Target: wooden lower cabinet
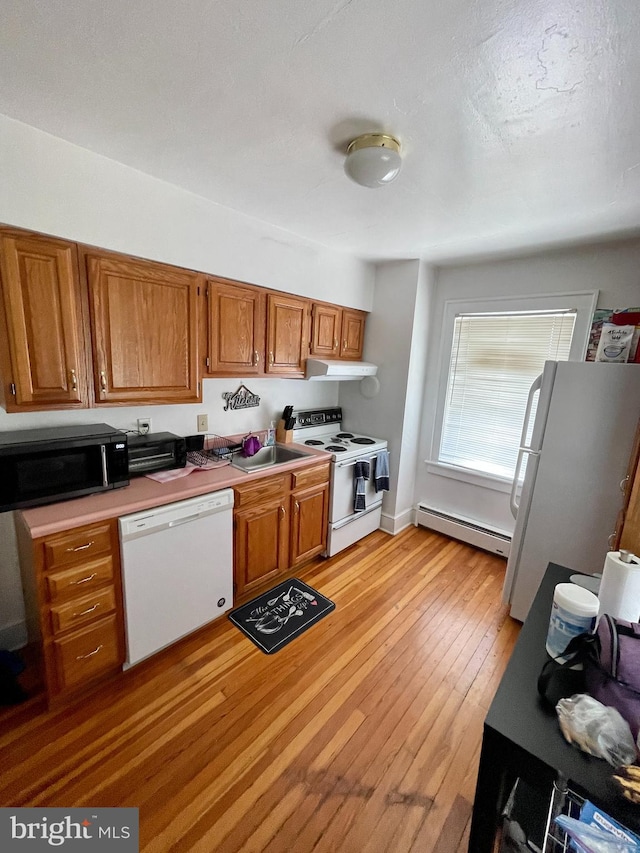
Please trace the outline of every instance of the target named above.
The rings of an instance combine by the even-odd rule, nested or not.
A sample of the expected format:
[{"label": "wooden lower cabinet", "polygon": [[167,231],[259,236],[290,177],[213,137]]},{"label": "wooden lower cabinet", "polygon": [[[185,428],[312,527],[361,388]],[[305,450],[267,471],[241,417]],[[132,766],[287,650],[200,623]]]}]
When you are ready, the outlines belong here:
[{"label": "wooden lower cabinet", "polygon": [[322,464],[292,474],[267,476],[235,488],[234,531],[234,581],[236,598],[240,598],[261,586],[264,582],[306,562],[321,553],[326,548],[329,492],[329,464]]},{"label": "wooden lower cabinet", "polygon": [[31,540],[27,530],[18,523],[17,531],[30,642],[39,645],[42,654],[46,694],[49,705],[68,701],[121,669],[125,655],[124,628],[117,520],[112,519]]}]

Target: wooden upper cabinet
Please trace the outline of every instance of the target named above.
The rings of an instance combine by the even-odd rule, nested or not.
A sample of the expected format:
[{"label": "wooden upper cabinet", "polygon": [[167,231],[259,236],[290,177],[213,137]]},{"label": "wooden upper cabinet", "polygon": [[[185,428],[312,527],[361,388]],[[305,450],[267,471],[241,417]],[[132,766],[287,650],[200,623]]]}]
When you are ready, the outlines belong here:
[{"label": "wooden upper cabinet", "polygon": [[265,369],[265,293],[258,288],[234,283],[218,279],[208,279],[206,284],[208,320],[208,342],[206,362],[206,373],[210,375],[237,375],[246,376],[263,374]]},{"label": "wooden upper cabinet", "polygon": [[76,244],[37,235],[2,232],[0,236],[0,266],[4,315],[0,326],[6,324],[6,329],[1,329],[0,353],[6,410],[10,412],[25,410],[86,407],[89,403],[87,383],[88,369],[84,338],[84,323]]},{"label": "wooden upper cabinet", "polygon": [[303,377],[308,346],[309,303],[306,299],[273,292],[267,295],[267,362],[265,368],[265,373]]},{"label": "wooden upper cabinet", "polygon": [[340,350],[340,357],[344,359],[353,360],[360,360],[362,356],[364,341],[364,336],[366,313],[364,312],[350,309],[342,309],[342,328]]},{"label": "wooden upper cabinet", "polygon": [[324,303],[314,303],[312,310],[312,325],[310,347],[310,355],[314,357],[331,359],[358,360],[362,359],[366,313],[358,310],[342,308],[338,306]]},{"label": "wooden upper cabinet", "polygon": [[93,348],[95,404],[168,403],[197,402],[201,400],[198,367],[198,318],[197,314],[199,275],[190,271],[147,261],[87,253],[86,263]]},{"label": "wooden upper cabinet", "polygon": [[336,306],[314,303],[312,310],[312,327],[310,347],[310,355],[321,358],[338,358],[340,353],[342,309]]}]

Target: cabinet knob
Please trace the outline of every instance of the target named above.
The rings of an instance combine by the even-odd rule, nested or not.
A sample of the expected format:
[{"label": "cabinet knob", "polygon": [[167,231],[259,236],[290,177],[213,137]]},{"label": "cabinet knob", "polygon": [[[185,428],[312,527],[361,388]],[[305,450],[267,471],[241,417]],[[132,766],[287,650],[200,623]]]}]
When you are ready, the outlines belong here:
[{"label": "cabinet knob", "polygon": [[75,369],[71,368],[70,371],[71,377],[72,391],[75,392],[77,391],[77,380],[76,373]]},{"label": "cabinet knob", "polygon": [[299,502],[296,500],[294,503],[294,508],[296,513],[300,512],[299,511]]},{"label": "cabinet knob", "polygon": [[286,511],[284,506],[280,506],[280,513],[282,518],[284,518],[286,514]]},{"label": "cabinet knob", "polygon": [[254,351],[254,365],[258,365],[260,360],[259,352],[257,351],[258,350]]},{"label": "cabinet knob", "polygon": [[343,340],[343,349],[347,350],[347,340]]},{"label": "cabinet knob", "polygon": [[272,351],[270,351],[269,354],[269,358],[270,364],[273,364],[274,362],[274,356]]},{"label": "cabinet knob", "polygon": [[107,385],[105,371],[103,370],[101,371],[100,372],[100,379],[101,391],[106,392]]},{"label": "cabinet knob", "polygon": [[339,344],[338,340],[339,339],[335,338],[333,343],[334,349],[337,349]]}]

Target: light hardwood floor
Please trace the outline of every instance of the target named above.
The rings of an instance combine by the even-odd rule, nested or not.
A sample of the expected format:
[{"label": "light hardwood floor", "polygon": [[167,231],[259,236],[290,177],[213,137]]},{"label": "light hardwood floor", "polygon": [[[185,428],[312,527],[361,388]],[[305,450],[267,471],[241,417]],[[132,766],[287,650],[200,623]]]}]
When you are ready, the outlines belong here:
[{"label": "light hardwood floor", "polygon": [[136,806],[140,808],[141,850],[147,853],[269,852],[448,853],[466,850],[483,720],[520,629],[500,603],[504,560],[413,526],[394,538],[378,531],[336,557],[307,566],[297,575],[337,603],[333,612],[273,656],[264,655],[225,618],[121,677],[106,689],[68,710],[39,713],[32,719],[7,725],[0,737],[0,806]]}]

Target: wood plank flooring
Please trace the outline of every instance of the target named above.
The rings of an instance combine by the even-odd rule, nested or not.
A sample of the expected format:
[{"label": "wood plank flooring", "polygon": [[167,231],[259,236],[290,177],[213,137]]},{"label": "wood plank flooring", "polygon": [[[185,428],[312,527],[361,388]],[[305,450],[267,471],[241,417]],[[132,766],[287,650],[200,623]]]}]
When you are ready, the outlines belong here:
[{"label": "wood plank flooring", "polygon": [[32,719],[6,721],[0,737],[0,806],[137,806],[140,810],[142,852],[303,853],[384,853],[451,853],[466,850],[483,720],[520,629],[499,602],[505,561],[424,529],[410,527],[394,538],[378,531],[336,557],[311,564],[297,575],[337,604],[332,613],[273,656],[265,656],[225,618],[120,677],[97,694],[65,711],[35,713]]}]

